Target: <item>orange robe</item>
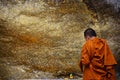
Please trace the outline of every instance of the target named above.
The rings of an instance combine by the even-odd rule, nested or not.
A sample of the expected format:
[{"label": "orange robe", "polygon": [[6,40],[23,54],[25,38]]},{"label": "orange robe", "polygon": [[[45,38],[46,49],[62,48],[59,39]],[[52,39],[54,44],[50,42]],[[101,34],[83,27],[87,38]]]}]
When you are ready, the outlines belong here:
[{"label": "orange robe", "polygon": [[[82,72],[83,70],[83,80],[116,80],[115,76],[114,65],[118,64],[117,63],[108,45],[107,46],[107,42],[103,39],[95,38],[91,40],[88,40],[84,45],[82,49],[82,54],[81,59],[79,65]],[[85,66],[84,68],[84,72],[83,69],[83,65]]]}]

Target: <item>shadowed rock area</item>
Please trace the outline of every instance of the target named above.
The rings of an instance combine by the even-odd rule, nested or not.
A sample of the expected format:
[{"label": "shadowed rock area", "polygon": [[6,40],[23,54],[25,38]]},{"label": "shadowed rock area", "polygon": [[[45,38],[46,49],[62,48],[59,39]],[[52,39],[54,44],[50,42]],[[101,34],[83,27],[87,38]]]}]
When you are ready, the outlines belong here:
[{"label": "shadowed rock area", "polygon": [[[75,79],[81,79],[82,75],[80,71],[78,66],[78,62],[80,58],[80,53],[82,46],[83,45],[85,41],[83,35],[84,30],[89,27],[91,27],[95,29],[98,35],[98,37],[101,37],[107,39],[109,45],[117,59],[119,62],[119,58],[118,55],[120,55],[120,42],[119,32],[120,34],[119,18],[113,16],[119,16],[115,11],[109,15],[109,11],[111,11],[111,6],[103,9],[103,11],[98,10],[101,10],[102,6],[100,7],[94,6],[98,11],[92,10],[90,5],[86,2],[81,0],[1,0],[0,3],[0,58],[0,74],[0,79],[3,80],[10,80],[15,79],[13,80],[26,79],[45,79],[47,78],[52,79],[56,79],[70,77],[68,76],[72,73]],[[107,8],[109,8],[108,13],[106,12]],[[119,70],[117,76],[119,77]]]}]

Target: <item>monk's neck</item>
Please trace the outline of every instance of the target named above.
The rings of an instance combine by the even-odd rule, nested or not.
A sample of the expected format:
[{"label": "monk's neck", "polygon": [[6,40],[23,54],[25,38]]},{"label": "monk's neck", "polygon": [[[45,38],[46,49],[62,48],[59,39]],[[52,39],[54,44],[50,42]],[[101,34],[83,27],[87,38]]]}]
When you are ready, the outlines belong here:
[{"label": "monk's neck", "polygon": [[97,37],[91,37],[90,40],[92,40],[96,38]]}]

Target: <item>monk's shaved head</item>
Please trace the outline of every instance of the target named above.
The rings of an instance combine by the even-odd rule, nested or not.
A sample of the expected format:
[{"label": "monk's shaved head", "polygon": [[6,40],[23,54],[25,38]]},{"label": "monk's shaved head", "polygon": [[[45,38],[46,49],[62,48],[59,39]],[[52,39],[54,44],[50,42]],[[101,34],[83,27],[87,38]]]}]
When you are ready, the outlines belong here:
[{"label": "monk's shaved head", "polygon": [[96,37],[97,36],[95,30],[91,29],[93,28],[89,28],[84,31],[84,35],[85,39],[87,36],[92,37]]}]

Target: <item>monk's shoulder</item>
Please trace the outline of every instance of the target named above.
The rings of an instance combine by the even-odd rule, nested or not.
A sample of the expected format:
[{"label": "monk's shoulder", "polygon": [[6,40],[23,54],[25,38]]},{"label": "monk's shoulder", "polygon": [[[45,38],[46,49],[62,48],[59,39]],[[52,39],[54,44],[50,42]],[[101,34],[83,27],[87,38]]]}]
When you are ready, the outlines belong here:
[{"label": "monk's shoulder", "polygon": [[102,38],[98,38],[102,40],[102,41],[106,41],[106,40]]},{"label": "monk's shoulder", "polygon": [[107,43],[106,39],[101,38],[100,40],[105,44],[107,44]]}]

